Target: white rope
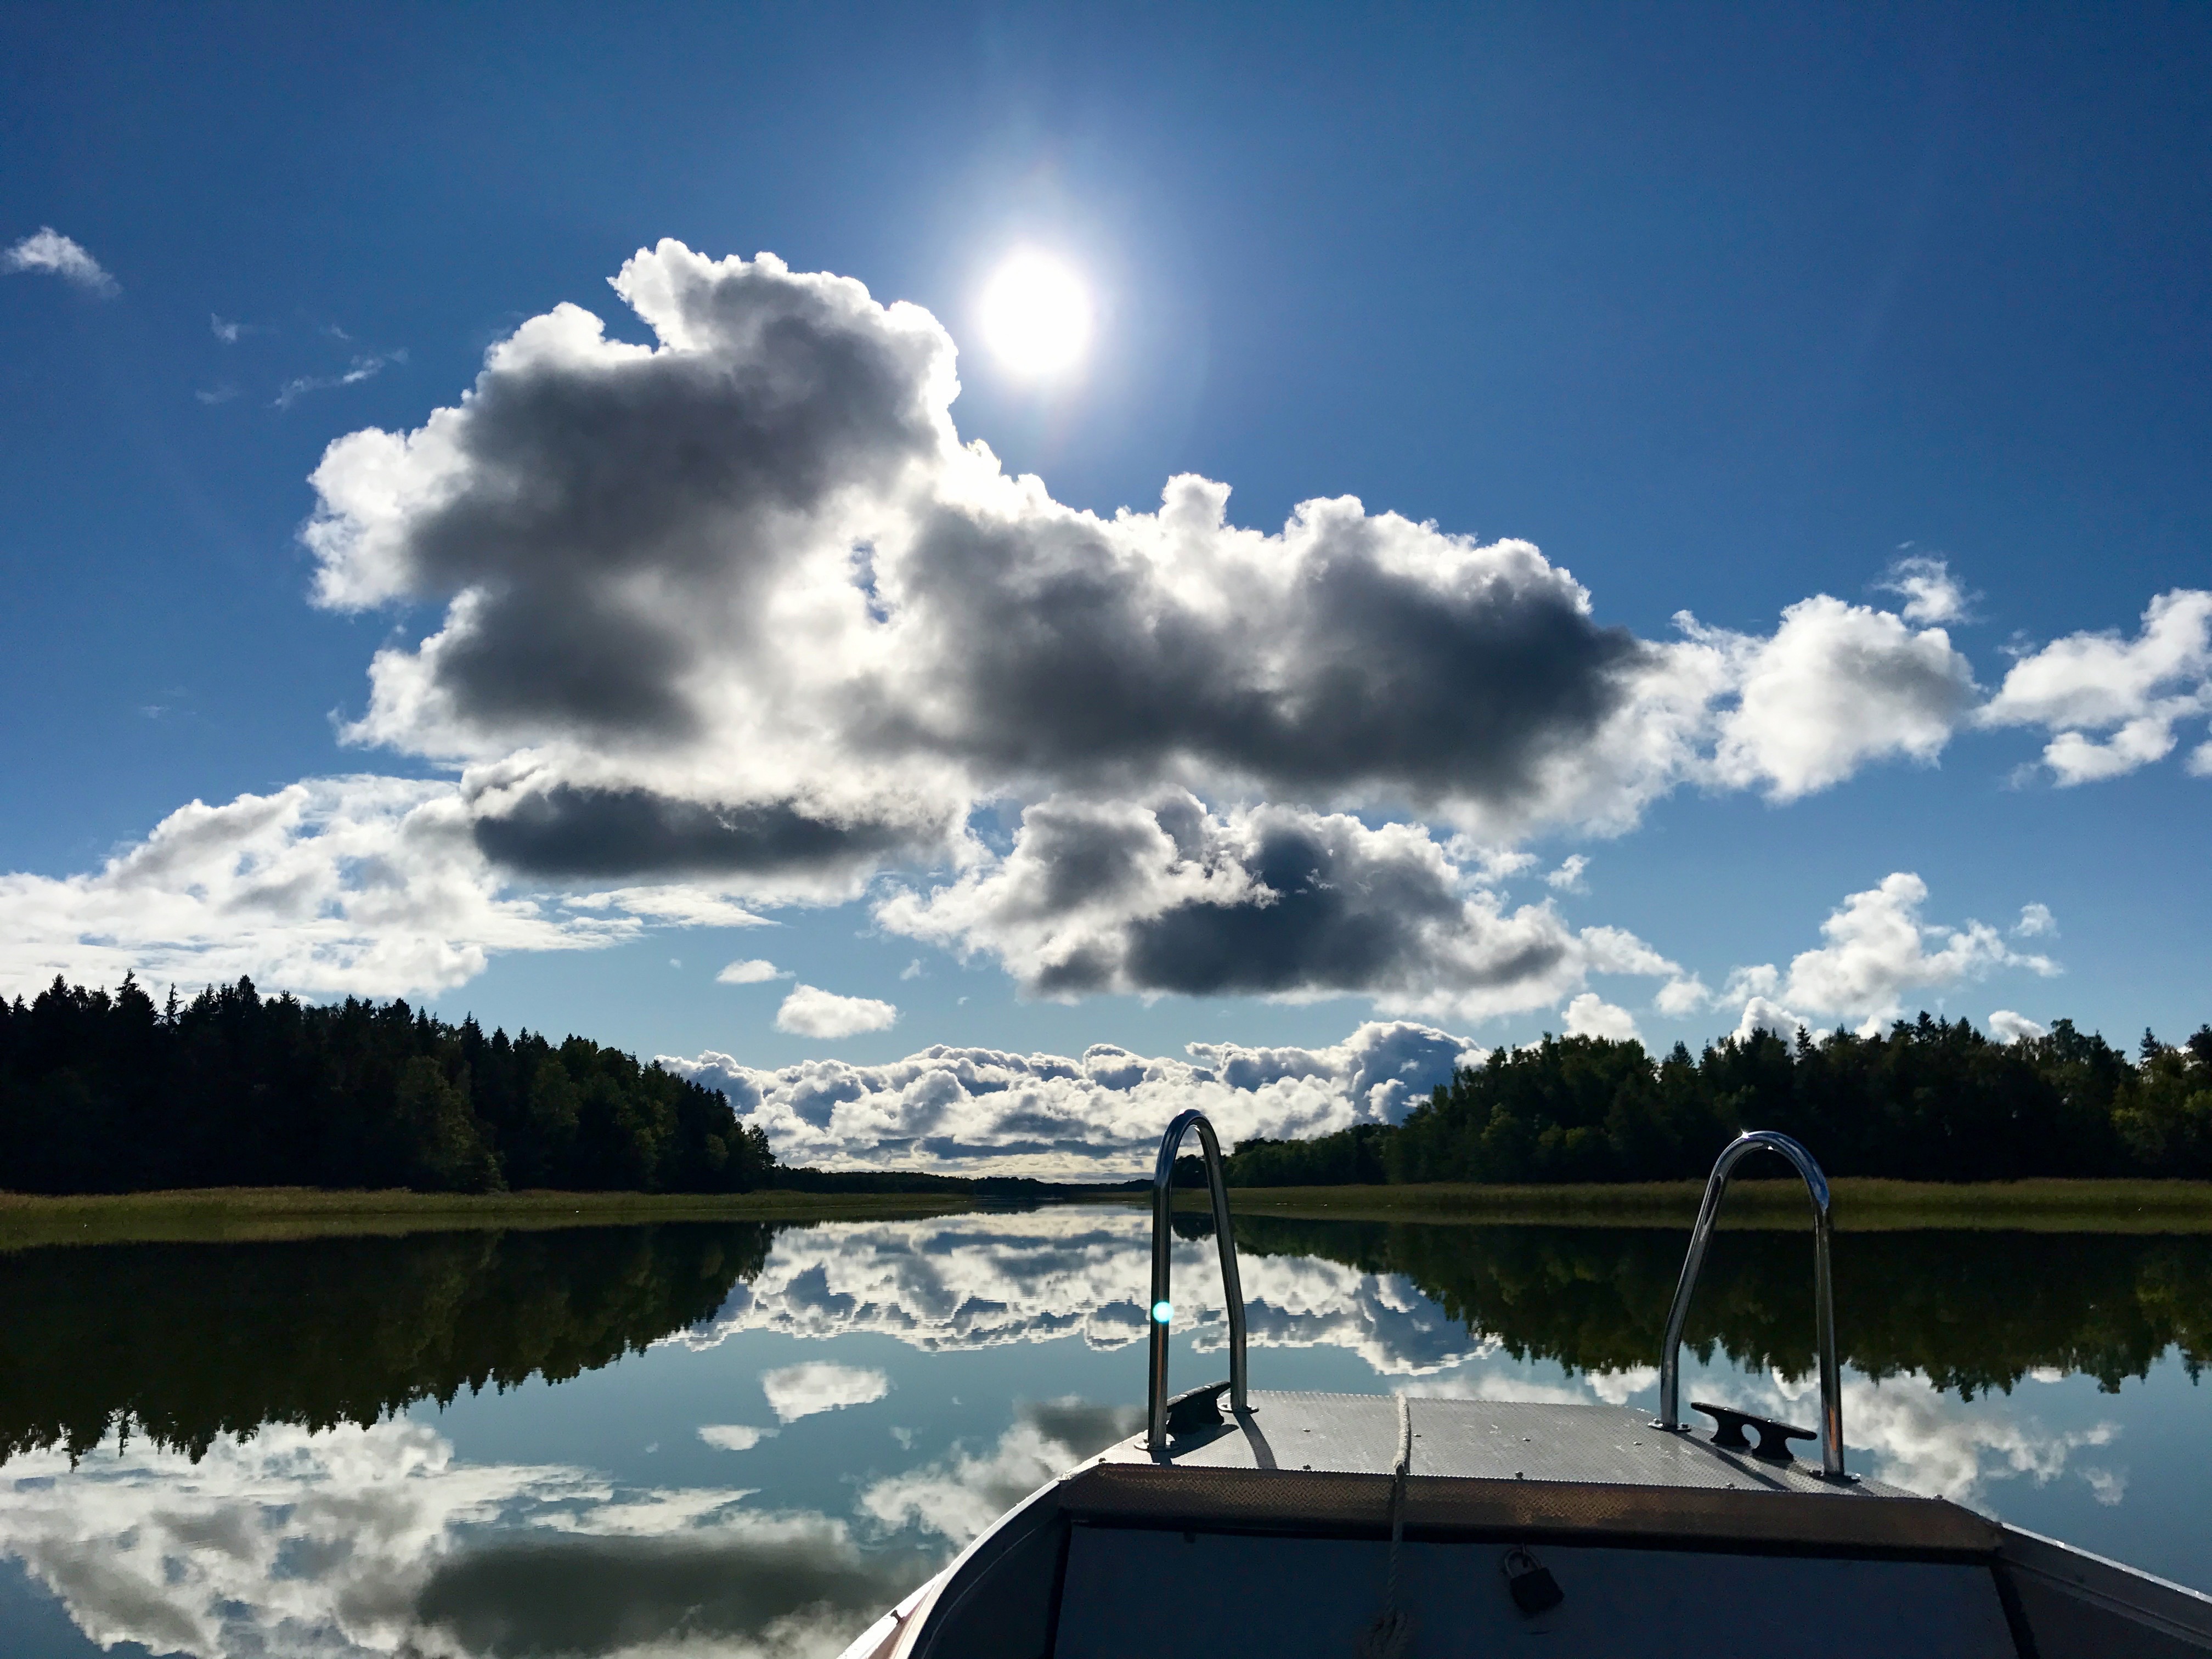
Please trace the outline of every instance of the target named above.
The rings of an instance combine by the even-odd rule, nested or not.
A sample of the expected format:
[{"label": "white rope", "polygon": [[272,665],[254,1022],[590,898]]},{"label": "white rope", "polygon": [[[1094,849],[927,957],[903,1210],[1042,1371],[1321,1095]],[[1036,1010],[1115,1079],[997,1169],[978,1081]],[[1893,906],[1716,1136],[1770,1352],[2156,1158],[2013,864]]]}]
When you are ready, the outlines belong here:
[{"label": "white rope", "polygon": [[1390,1498],[1390,1539],[1383,1611],[1361,1638],[1357,1659],[1404,1659],[1410,1652],[1414,1623],[1410,1614],[1401,1613],[1396,1607],[1405,1493],[1410,1469],[1413,1436],[1408,1398],[1401,1393],[1395,1396],[1399,1433]]}]

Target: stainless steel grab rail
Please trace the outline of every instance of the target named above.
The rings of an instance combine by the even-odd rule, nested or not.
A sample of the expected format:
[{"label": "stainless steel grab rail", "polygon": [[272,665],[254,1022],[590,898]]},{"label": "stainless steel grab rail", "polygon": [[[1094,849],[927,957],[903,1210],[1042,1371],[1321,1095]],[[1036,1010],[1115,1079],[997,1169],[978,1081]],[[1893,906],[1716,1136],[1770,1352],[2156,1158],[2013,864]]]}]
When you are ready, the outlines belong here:
[{"label": "stainless steel grab rail", "polygon": [[1746,1131],[1723,1151],[1710,1176],[1682,1272],[1669,1312],[1663,1343],[1661,1377],[1661,1416],[1652,1426],[1671,1432],[1688,1432],[1680,1413],[1680,1346],[1689,1306],[1720,1205],[1734,1166],[1746,1155],[1763,1149],[1786,1158],[1806,1183],[1813,1205],[1815,1252],[1815,1295],[1820,1395],[1823,1477],[1845,1480],[1839,1371],[1836,1345],[1831,1273],[1832,1194],[1825,1174],[1809,1152],[1793,1138],[1771,1131]]},{"label": "stainless steel grab rail", "polygon": [[1198,1129],[1208,1176],[1231,1337],[1230,1386],[1233,1410],[1248,1411],[1245,1310],[1227,1201],[1219,1144],[1212,1126],[1201,1112],[1193,1109],[1176,1115],[1162,1138],[1153,1178],[1153,1222],[1148,1399],[1148,1449],[1156,1454],[1166,1449],[1168,1337],[1172,1312],[1170,1295],[1172,1182],[1176,1159],[1185,1134],[1194,1127]]}]

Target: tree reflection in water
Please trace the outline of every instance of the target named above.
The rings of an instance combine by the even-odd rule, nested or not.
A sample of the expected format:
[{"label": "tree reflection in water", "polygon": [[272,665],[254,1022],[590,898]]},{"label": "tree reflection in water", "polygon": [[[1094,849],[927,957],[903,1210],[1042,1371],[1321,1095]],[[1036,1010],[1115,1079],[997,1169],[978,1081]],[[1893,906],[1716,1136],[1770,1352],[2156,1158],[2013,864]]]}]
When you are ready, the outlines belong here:
[{"label": "tree reflection in water", "polygon": [[[1930,1230],[1844,1234],[1836,1246],[1837,1328],[1844,1365],[1874,1379],[1913,1373],[1964,1399],[2014,1386],[2036,1370],[2087,1373],[2109,1393],[2176,1347],[2192,1379],[2212,1354],[2212,1237]],[[1575,1371],[1604,1372],[1655,1364],[1686,1244],[1682,1230],[1305,1222],[1243,1216],[1235,1224],[1242,1253],[1326,1258],[1373,1273],[1399,1273],[1471,1332],[1487,1334],[1516,1358],[1552,1359]],[[1689,1319],[1687,1342],[1708,1363],[1717,1350],[1740,1368],[1803,1376],[1814,1352],[1810,1238],[1806,1232],[1728,1231],[1716,1234]],[[1211,1237],[1210,1223],[1196,1218],[1176,1229],[1188,1237]]]},{"label": "tree reflection in water", "polygon": [[368,1425],[420,1400],[449,1402],[461,1389],[511,1388],[535,1376],[556,1382],[605,1365],[715,1312],[736,1285],[761,1273],[777,1227],[770,1224],[687,1224],[541,1231],[461,1232],[246,1244],[173,1243],[40,1248],[0,1255],[0,1459],[54,1445],[78,1456],[118,1431],[200,1456],[218,1434],[248,1435],[264,1424]]}]

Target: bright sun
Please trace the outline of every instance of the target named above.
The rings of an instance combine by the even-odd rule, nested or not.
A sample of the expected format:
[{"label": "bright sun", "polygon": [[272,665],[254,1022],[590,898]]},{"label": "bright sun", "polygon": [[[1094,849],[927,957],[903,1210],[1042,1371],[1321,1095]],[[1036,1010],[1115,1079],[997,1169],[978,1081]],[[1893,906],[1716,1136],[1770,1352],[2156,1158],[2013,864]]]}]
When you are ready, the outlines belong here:
[{"label": "bright sun", "polygon": [[1079,362],[1089,343],[1091,327],[1091,302],[1081,280],[1066,265],[1044,253],[1026,250],[1008,258],[992,276],[981,296],[980,318],[985,339],[994,355],[1011,370],[1025,377],[1043,378],[1062,374]]}]

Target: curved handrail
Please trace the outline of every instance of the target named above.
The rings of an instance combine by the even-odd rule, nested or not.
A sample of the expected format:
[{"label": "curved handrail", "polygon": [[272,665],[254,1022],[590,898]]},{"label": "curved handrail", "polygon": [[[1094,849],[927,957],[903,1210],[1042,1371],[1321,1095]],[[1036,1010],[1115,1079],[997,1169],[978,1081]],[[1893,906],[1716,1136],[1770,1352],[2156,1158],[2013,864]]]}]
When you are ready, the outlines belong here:
[{"label": "curved handrail", "polygon": [[1155,1453],[1165,1450],[1169,1324],[1171,1318],[1170,1281],[1172,1180],[1176,1156],[1185,1135],[1194,1127],[1198,1129],[1208,1176],[1231,1338],[1231,1393],[1233,1410],[1248,1410],[1245,1310],[1227,1201],[1219,1144],[1214,1129],[1202,1112],[1191,1109],[1175,1117],[1162,1139],[1153,1177],[1153,1223],[1148,1400],[1148,1449]]},{"label": "curved handrail", "polygon": [[1844,1480],[1839,1369],[1836,1345],[1831,1273],[1832,1195],[1825,1174],[1809,1152],[1796,1139],[1774,1131],[1749,1131],[1741,1134],[1722,1152],[1709,1178],[1689,1249],[1668,1318],[1662,1357],[1660,1418],[1652,1426],[1672,1432],[1687,1432],[1680,1415],[1680,1347],[1689,1306],[1718,1210],[1735,1164],[1751,1152],[1771,1151],[1788,1159],[1805,1182],[1813,1203],[1815,1250],[1815,1295],[1820,1395],[1823,1477]]}]

